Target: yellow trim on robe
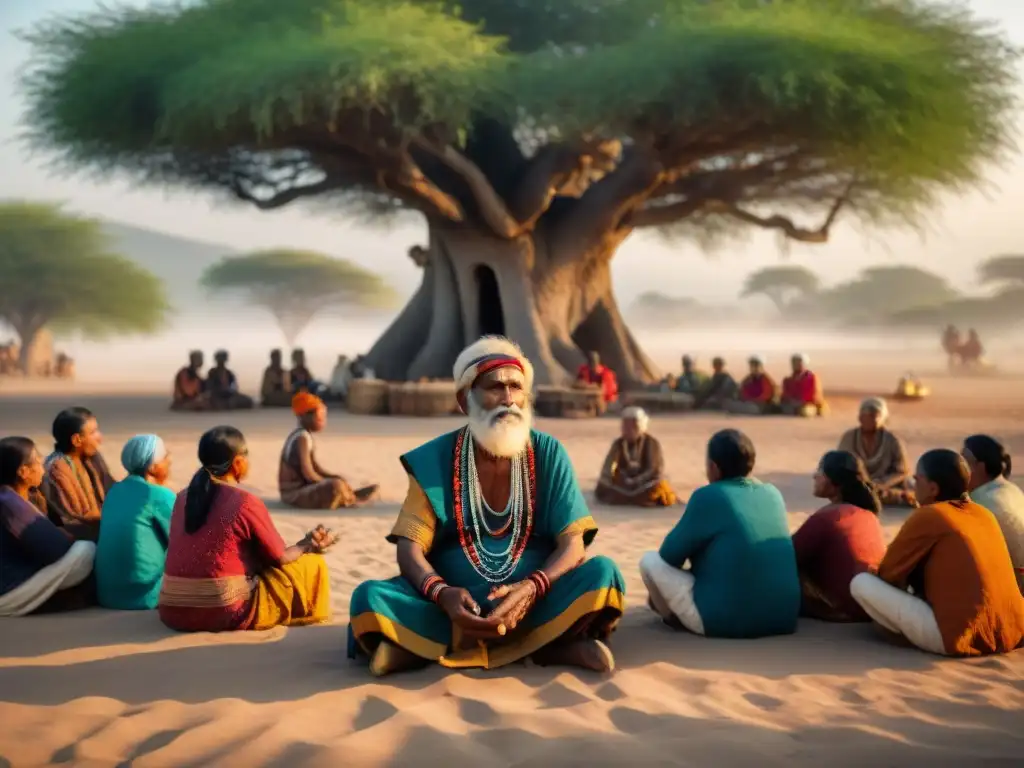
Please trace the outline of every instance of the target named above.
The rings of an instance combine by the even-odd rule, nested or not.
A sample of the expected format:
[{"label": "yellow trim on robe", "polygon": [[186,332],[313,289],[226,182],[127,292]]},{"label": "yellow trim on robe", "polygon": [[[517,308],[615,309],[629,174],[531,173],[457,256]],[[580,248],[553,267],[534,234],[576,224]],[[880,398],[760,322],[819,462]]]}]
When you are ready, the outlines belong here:
[{"label": "yellow trim on robe", "polygon": [[397,538],[404,538],[419,544],[425,553],[429,552],[432,547],[436,530],[437,520],[430,503],[420,485],[413,476],[409,475],[409,487],[397,520],[388,538],[393,544]]},{"label": "yellow trim on robe", "polygon": [[625,601],[623,593],[613,588],[605,587],[581,595],[556,618],[537,628],[521,639],[508,645],[498,644],[491,647],[481,644],[475,648],[453,653],[437,661],[446,668],[477,668],[494,669],[522,659],[534,653],[566,633],[572,626],[586,615],[605,608],[624,610]]},{"label": "yellow trim on robe", "polygon": [[350,618],[351,630],[359,637],[369,633],[379,633],[395,644],[425,659],[436,661],[442,658],[447,650],[446,646],[423,637],[383,615],[372,612],[366,612]]},{"label": "yellow trim on robe", "polygon": [[303,626],[330,621],[331,613],[329,572],[325,559],[321,554],[304,554],[290,563],[266,569],[259,574],[255,597],[255,614],[251,627],[255,630],[263,630],[278,626]]},{"label": "yellow trim on robe", "polygon": [[[593,517],[588,515],[588,516],[577,519],[564,528],[558,535],[561,536],[584,535],[598,530],[598,527]],[[588,540],[584,542],[589,545],[590,541]],[[594,538],[591,535],[589,539]]]}]

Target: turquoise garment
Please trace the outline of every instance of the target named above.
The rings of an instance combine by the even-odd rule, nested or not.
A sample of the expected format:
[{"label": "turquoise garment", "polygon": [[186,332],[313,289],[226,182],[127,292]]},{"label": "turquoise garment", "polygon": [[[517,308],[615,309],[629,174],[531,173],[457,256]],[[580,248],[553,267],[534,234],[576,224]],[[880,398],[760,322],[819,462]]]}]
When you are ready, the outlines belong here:
[{"label": "turquoise garment", "polygon": [[103,504],[99,539],[94,566],[99,604],[105,607],[124,610],[156,609],[163,576],[171,516],[176,496],[171,490],[145,481],[142,477],[130,475],[111,488]]},{"label": "turquoise garment", "polygon": [[[583,618],[597,614],[591,630],[598,635],[607,634],[621,616],[625,585],[617,566],[608,558],[595,556],[553,583],[551,591],[537,603],[522,625],[523,640],[489,652],[475,649],[465,653],[448,654],[453,644],[453,628],[445,612],[425,598],[402,577],[362,583],[353,593],[350,610],[349,656],[372,651],[382,636],[418,655],[451,666],[483,666],[491,669],[525,656],[562,635]],[[545,433],[531,432],[535,456],[537,499],[533,531],[520,561],[507,583],[519,581],[541,567],[555,550],[557,536],[574,525],[589,546],[597,532],[566,451],[558,441]],[[463,552],[454,515],[454,457],[458,431],[434,440],[401,457],[405,469],[422,487],[436,519],[434,539],[427,558],[434,570],[451,585],[467,588],[486,614],[495,607],[485,599],[492,585],[479,576]],[[483,547],[502,549],[509,540],[495,540],[485,536]]]},{"label": "turquoise garment", "polygon": [[776,487],[751,479],[734,479],[710,484],[697,490],[691,497],[683,516],[662,544],[659,554],[668,564],[680,567],[688,560],[695,580],[694,599],[707,636],[746,638],[793,633],[796,629],[801,600],[801,590],[784,500]]}]

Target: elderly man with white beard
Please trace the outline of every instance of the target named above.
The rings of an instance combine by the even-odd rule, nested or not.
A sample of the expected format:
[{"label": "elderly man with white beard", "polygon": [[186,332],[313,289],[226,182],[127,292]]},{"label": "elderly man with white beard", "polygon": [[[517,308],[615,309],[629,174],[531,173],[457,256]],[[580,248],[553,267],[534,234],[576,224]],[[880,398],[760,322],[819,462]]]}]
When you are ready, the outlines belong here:
[{"label": "elderly man with white beard", "polygon": [[396,544],[400,576],[388,580],[363,582],[353,593],[350,612],[349,656],[369,658],[371,672],[379,676],[436,662],[448,668],[496,668],[530,657],[540,665],[572,665],[600,672],[612,672],[615,660],[605,642],[621,617],[624,605],[624,580],[617,566],[603,555],[587,559],[586,550],[598,532],[565,449],[555,438],[533,429],[531,397],[533,367],[514,343],[503,337],[485,336],[461,352],[454,366],[458,402],[469,423],[403,455],[401,461],[409,477],[409,491],[388,541]]}]

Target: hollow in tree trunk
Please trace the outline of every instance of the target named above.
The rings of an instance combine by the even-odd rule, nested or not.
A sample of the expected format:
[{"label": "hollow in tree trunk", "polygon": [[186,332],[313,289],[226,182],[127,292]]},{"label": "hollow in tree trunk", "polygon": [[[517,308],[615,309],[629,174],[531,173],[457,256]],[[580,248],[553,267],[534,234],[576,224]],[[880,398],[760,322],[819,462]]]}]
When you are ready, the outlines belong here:
[{"label": "hollow in tree trunk", "polygon": [[617,375],[623,389],[638,388],[659,379],[659,372],[640,348],[621,316],[611,285],[610,260],[622,237],[606,241],[582,253],[564,245],[566,238],[553,238],[543,225],[533,232],[508,241],[471,228],[432,222],[420,289],[367,355],[367,364],[381,378],[391,380],[418,380],[422,378],[451,378],[454,359],[468,343],[485,334],[505,335],[518,343],[534,366],[537,385],[570,383],[589,352],[595,351]]}]

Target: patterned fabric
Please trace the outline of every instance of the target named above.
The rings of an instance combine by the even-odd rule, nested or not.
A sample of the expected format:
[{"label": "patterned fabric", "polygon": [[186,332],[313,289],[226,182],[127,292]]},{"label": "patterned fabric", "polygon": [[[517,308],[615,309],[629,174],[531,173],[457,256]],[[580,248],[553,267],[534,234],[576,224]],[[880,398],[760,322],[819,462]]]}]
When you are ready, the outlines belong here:
[{"label": "patterned fabric", "polygon": [[278,565],[287,547],[277,531],[263,502],[256,496],[236,486],[217,482],[207,520],[199,530],[192,533],[185,532],[185,504],[187,489],[177,495],[172,515],[165,573],[159,599],[160,618],[171,628],[186,631],[219,631],[251,628],[256,620],[256,591],[261,573]]},{"label": "patterned fabric", "polygon": [[[624,579],[611,559],[594,556],[553,583],[550,592],[536,604],[518,629],[498,642],[464,649],[446,614],[403,578],[364,582],[354,591],[350,610],[349,655],[371,654],[383,638],[423,658],[437,661],[445,666],[496,668],[525,657],[557,639],[582,633],[591,637],[605,637],[615,628],[624,607]],[[388,541],[406,538],[424,546],[429,563],[447,583],[468,589],[485,613],[497,607],[485,599],[492,586],[476,573],[460,540],[455,503],[455,448],[461,430],[443,436],[401,457],[410,478],[410,490]],[[535,431],[530,434],[534,450],[537,497],[534,527],[510,582],[522,580],[542,566],[554,551],[559,534],[579,534],[589,546],[597,531],[564,448],[551,436]]]},{"label": "patterned fabric", "polygon": [[65,525],[76,523],[90,525],[97,536],[103,501],[115,482],[102,456],[98,454],[90,458],[83,459],[56,452],[46,459],[46,472],[41,489],[45,497],[51,518],[55,523]]}]

